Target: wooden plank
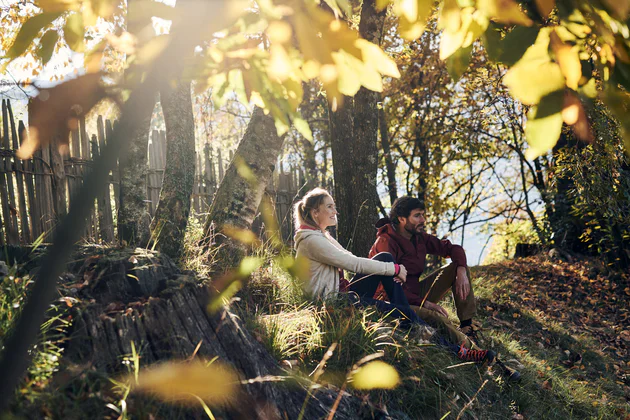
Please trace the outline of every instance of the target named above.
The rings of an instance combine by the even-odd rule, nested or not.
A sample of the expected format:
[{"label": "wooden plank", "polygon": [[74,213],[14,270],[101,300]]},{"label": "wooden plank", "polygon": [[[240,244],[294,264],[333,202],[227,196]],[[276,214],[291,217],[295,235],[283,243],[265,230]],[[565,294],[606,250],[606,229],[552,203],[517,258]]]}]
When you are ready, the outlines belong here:
[{"label": "wooden plank", "polygon": [[[113,218],[110,191],[110,182],[108,176],[106,190],[98,199],[98,214],[99,232],[101,240],[106,243],[111,243],[114,241]],[[95,160],[102,152],[105,146],[105,129],[103,121],[103,117],[99,115],[97,121],[98,145],[96,152],[92,154]]]},{"label": "wooden plank", "polygon": [[[33,158],[23,161],[23,166],[25,173],[25,181],[28,200],[28,207],[30,223],[30,228],[33,240],[36,240],[42,233],[39,223],[40,217],[40,212],[35,193],[34,168]],[[25,126],[21,120],[18,127],[18,136],[21,145],[26,141],[25,130]]]},{"label": "wooden plank", "polygon": [[153,130],[151,134],[151,143],[148,150],[149,166],[149,170],[147,186],[147,196],[150,201],[149,208],[151,216],[154,216],[159,199],[159,177],[156,171],[158,170],[158,163],[156,154],[161,146],[159,144],[159,134],[157,130]]},{"label": "wooden plank", "polygon": [[[111,173],[111,182],[113,186],[114,194],[114,200],[115,208],[113,211],[117,212],[119,207],[119,195],[120,193],[119,188],[120,176],[119,167],[118,163],[117,163]],[[106,120],[106,144],[112,136],[113,130],[113,126],[111,120]]]},{"label": "wooden plank", "polygon": [[52,240],[53,229],[57,219],[54,211],[53,200],[54,202],[52,184],[51,145],[41,148],[41,155],[43,162],[42,182],[43,186],[42,190],[44,195],[41,200],[42,206],[42,222],[44,230],[46,233],[46,241],[48,242]]},{"label": "wooden plank", "polygon": [[[6,243],[13,244],[19,244],[19,232],[17,216],[18,212],[14,184],[12,156],[9,154],[4,157],[5,183],[7,191],[8,204],[8,220],[10,224],[4,228],[7,230],[9,239]],[[3,126],[2,144],[4,149],[7,151],[11,151],[11,144],[9,134],[8,99],[7,101],[3,100],[2,106]]]},{"label": "wooden plank", "polygon": [[[32,242],[33,239],[31,235],[28,217],[28,209],[26,205],[26,195],[24,185],[24,176],[23,172],[24,168],[22,160],[15,157],[14,168],[17,185],[17,193],[18,197],[21,235],[21,240],[24,244]],[[18,149],[20,145],[15,122],[13,112],[9,101],[7,104],[9,117],[9,121],[11,126],[12,144],[14,150]]]},{"label": "wooden plank", "polygon": [[50,149],[52,175],[53,201],[53,207],[57,220],[61,220],[67,213],[66,200],[67,192],[65,167],[64,162],[64,158],[61,153],[60,148],[63,142],[60,136],[55,136]]},{"label": "wooden plank", "polygon": [[201,195],[205,188],[203,184],[201,165],[201,157],[200,153],[195,152],[195,159],[196,163],[195,168],[195,174],[193,187],[193,191],[192,204],[195,214],[199,214],[201,210]]},{"label": "wooden plank", "polygon": [[[8,239],[9,233],[6,227],[10,225],[10,221],[8,203],[8,195],[7,191],[5,174],[6,168],[4,155],[0,155],[0,205],[2,216],[3,221],[2,226],[4,227],[0,240],[3,246]],[[5,101],[3,98],[2,103],[3,121],[5,121],[4,115],[5,109]]]},{"label": "wooden plank", "polygon": [[[90,240],[95,243],[98,243],[99,231],[97,225],[98,218],[97,203],[97,198],[95,198],[91,204],[91,207],[89,223]],[[85,161],[86,159],[86,164],[84,172],[84,178],[92,171],[92,166],[94,159],[94,151],[97,146],[98,142],[97,136],[93,134],[90,139],[89,144],[89,148],[86,152]]]},{"label": "wooden plank", "polygon": [[[89,160],[89,138],[86,129],[85,117],[80,117],[79,122],[80,153],[79,156],[78,165],[76,165],[77,184],[76,185],[77,191],[79,191],[83,184],[84,179],[87,174],[88,169],[86,165],[87,160]],[[84,235],[84,239],[88,241],[92,240],[92,215],[91,212],[87,219]]]}]

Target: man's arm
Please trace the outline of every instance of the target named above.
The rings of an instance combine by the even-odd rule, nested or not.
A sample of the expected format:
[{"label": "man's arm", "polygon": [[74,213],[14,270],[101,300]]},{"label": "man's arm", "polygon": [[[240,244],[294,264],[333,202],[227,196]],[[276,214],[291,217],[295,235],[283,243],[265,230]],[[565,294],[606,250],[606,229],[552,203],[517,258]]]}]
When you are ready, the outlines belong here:
[{"label": "man's arm", "polygon": [[471,285],[467,275],[467,259],[463,247],[453,244],[448,240],[441,240],[434,236],[425,233],[424,236],[426,248],[429,254],[436,255],[443,257],[450,257],[457,267],[455,286],[455,293],[459,299],[464,300],[466,299],[471,289]]},{"label": "man's arm", "polygon": [[451,258],[454,263],[459,267],[467,267],[467,260],[465,251],[461,246],[453,244],[448,240],[440,240],[435,236],[425,233],[424,232],[423,238],[428,254]]}]

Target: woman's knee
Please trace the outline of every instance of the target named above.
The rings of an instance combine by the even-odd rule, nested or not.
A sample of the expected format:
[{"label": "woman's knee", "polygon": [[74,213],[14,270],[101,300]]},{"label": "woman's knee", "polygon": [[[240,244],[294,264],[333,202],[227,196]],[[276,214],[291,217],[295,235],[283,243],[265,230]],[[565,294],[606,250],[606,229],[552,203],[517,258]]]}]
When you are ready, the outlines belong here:
[{"label": "woman's knee", "polygon": [[372,257],[373,261],[374,260],[385,262],[395,262],[395,260],[391,253],[387,252],[381,252]]}]

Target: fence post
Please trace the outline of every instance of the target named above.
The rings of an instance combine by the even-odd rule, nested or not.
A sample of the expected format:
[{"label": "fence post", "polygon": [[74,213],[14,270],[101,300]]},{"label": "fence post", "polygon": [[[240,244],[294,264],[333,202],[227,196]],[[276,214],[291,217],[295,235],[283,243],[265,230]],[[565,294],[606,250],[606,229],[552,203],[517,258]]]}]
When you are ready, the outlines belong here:
[{"label": "fence post", "polygon": [[51,152],[52,144],[42,148],[41,153],[43,164],[42,178],[43,192],[42,202],[41,200],[43,210],[42,215],[43,216],[42,221],[45,233],[47,231],[46,238],[47,242],[52,238],[53,228],[57,220],[53,207],[53,201],[52,178],[53,176],[51,162]]},{"label": "fence post", "polygon": [[17,210],[14,193],[15,195],[13,180],[13,172],[12,158],[10,154],[11,147],[9,137],[9,119],[8,115],[7,102],[3,98],[2,105],[3,131],[2,138],[2,147],[9,153],[2,158],[3,162],[3,173],[1,177],[0,186],[3,191],[2,195],[3,203],[2,207],[6,233],[7,231],[7,243],[12,244],[19,244],[17,216]]},{"label": "fence post", "polygon": [[[109,176],[106,181],[107,185],[106,191],[98,198],[98,221],[101,240],[106,243],[110,243],[114,241],[113,218],[110,191],[110,181]],[[93,158],[97,159],[99,155],[99,149],[102,151],[105,146],[105,130],[103,122],[103,118],[100,114],[97,119],[98,146],[93,153]]]},{"label": "fence post", "polygon": [[[25,170],[25,179],[27,192],[30,221],[30,226],[33,240],[37,239],[42,233],[39,223],[40,219],[40,210],[38,206],[35,194],[34,173],[34,163],[32,158],[27,160],[23,161],[23,166]],[[20,145],[24,143],[26,134],[24,122],[20,120],[18,127],[18,134]]]},{"label": "fence post", "polygon": [[58,221],[67,214],[66,201],[66,178],[65,173],[64,160],[59,148],[63,139],[56,135],[50,148],[51,156],[51,164],[53,176],[53,186],[54,208]]},{"label": "fence post", "polygon": [[[28,214],[28,210],[26,206],[26,196],[24,186],[24,176],[23,172],[24,166],[23,161],[16,157],[14,160],[14,167],[16,175],[18,200],[19,206],[20,223],[23,243],[30,243],[32,240],[29,225]],[[19,147],[19,141],[12,109],[10,101],[7,101],[7,105],[11,130],[13,150],[17,150]]]}]

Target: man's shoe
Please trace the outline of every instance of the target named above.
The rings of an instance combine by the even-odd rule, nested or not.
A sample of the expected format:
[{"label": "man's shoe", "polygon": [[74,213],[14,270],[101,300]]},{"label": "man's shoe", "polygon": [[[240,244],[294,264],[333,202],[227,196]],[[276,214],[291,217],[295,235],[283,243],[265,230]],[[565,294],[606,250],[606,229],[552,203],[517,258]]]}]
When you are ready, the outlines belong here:
[{"label": "man's shoe", "polygon": [[467,325],[469,326],[461,327],[460,326],[459,331],[468,337],[472,342],[476,346],[478,346],[479,340],[479,336],[478,338],[477,332],[472,325]]},{"label": "man's shoe", "polygon": [[496,353],[491,350],[475,350],[467,348],[462,344],[457,354],[457,357],[462,360],[482,364],[489,364],[493,362],[496,357]]}]

